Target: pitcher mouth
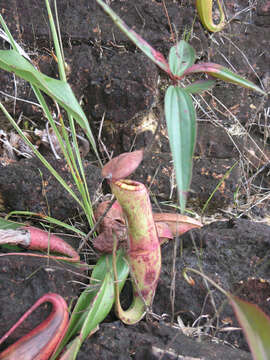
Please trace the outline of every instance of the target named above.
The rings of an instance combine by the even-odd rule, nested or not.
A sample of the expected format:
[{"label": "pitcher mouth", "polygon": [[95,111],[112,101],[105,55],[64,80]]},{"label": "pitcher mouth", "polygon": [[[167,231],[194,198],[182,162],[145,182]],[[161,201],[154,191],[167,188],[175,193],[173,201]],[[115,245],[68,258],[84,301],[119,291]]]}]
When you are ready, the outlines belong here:
[{"label": "pitcher mouth", "polygon": [[127,179],[122,179],[117,181],[113,184],[119,187],[124,190],[131,191],[139,191],[144,189],[144,185],[139,182],[133,180]]}]

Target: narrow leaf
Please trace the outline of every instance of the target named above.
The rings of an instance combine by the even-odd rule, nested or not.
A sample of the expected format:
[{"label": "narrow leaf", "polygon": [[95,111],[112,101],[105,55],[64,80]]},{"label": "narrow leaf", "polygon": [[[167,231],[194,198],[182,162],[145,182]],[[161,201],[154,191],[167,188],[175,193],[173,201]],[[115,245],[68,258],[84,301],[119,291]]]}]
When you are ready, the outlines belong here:
[{"label": "narrow leaf", "polygon": [[103,9],[111,18],[121,31],[123,31],[130,40],[146,55],[157,65],[163,70],[169,74],[170,74],[169,66],[166,60],[163,55],[152,47],[139,35],[134,31],[128,27],[122,19],[105,3],[101,0],[96,0],[97,2]]},{"label": "narrow leaf", "polygon": [[179,87],[170,86],[167,90],[165,96],[165,114],[168,130],[169,140],[173,158],[179,195],[181,212],[184,212],[192,174],[192,159],[196,137],[196,119],[195,110],[190,95]]},{"label": "narrow leaf", "polygon": [[0,218],[0,228],[1,230],[12,229],[14,230],[20,227],[22,227],[23,224],[14,222],[9,220],[6,220],[2,218]]},{"label": "narrow leaf", "polygon": [[76,359],[78,353],[82,344],[86,339],[89,336],[93,333],[98,326],[101,321],[105,318],[111,309],[113,304],[114,298],[114,282],[110,272],[106,272],[104,279],[95,297],[89,306],[89,310],[87,311],[84,310],[86,315],[83,322],[81,318],[79,322],[81,328],[79,336],[72,342],[71,347],[64,355],[63,359]]},{"label": "narrow leaf", "polygon": [[33,65],[16,51],[14,50],[0,50],[0,68],[13,73],[27,81],[51,97],[76,119],[79,124],[85,131],[88,136],[95,151],[96,149],[94,141],[88,121],[69,85],[69,84],[64,81],[58,80],[47,76],[38,71]]},{"label": "narrow leaf", "polygon": [[166,223],[169,227],[174,237],[180,236],[187,231],[194,228],[198,228],[202,226],[202,223],[188,216],[181,215],[177,213],[164,213],[160,212],[162,213],[154,213],[153,215],[156,227],[158,223]]},{"label": "narrow leaf", "polygon": [[[96,265],[95,266],[91,276],[90,284],[94,285],[99,283],[99,282],[103,281],[106,273],[107,272],[112,270],[112,256],[111,254],[109,255],[104,255],[100,257]],[[120,282],[120,286],[123,286],[129,272],[129,267],[126,260],[124,256],[124,251],[121,249],[117,251],[117,269],[118,279]]]},{"label": "narrow leaf", "polygon": [[191,84],[185,87],[185,91],[190,94],[193,94],[202,92],[208,90],[214,86],[215,82],[214,80],[206,80],[204,81],[198,81],[194,82]]},{"label": "narrow leaf", "polygon": [[269,339],[270,335],[270,319],[257,305],[249,303],[231,295],[229,297],[239,322],[242,327],[249,345],[251,351],[255,360],[266,360],[270,359],[270,343]]},{"label": "narrow leaf", "polygon": [[80,336],[82,343],[89,335],[99,324],[99,323],[103,321],[110,311],[112,307],[114,300],[114,280],[110,272],[107,272],[100,288],[95,298],[94,299],[88,312],[80,332]]},{"label": "narrow leaf", "polygon": [[[110,311],[114,302],[114,279],[112,273],[112,255],[102,255],[99,259],[92,273],[89,287],[84,290],[80,296],[72,313],[68,328],[66,334],[53,359],[56,359],[57,356],[63,348],[75,334],[80,333],[80,339],[84,340],[107,315]],[[117,272],[121,290],[129,273],[129,267],[124,257],[123,251],[119,250],[117,253]]]},{"label": "narrow leaf", "polygon": [[29,56],[27,54],[19,44],[15,41],[10,32],[1,14],[0,15],[0,22],[4,30],[5,31],[0,30],[1,37],[6,41],[10,43],[11,47],[15,50],[20,54],[29,60],[30,60]]},{"label": "narrow leaf", "polygon": [[72,342],[68,344],[67,348],[66,348],[64,353],[60,356],[59,360],[75,360],[77,355],[78,351],[79,350],[81,345],[80,336],[77,336]]},{"label": "narrow leaf", "polygon": [[169,63],[170,69],[173,75],[180,76],[186,71],[186,69],[193,65],[195,61],[195,51],[186,41],[182,40],[175,45],[176,46],[171,47],[169,54]]},{"label": "narrow leaf", "polygon": [[212,76],[225,81],[226,82],[232,83],[240,86],[248,88],[261,93],[261,94],[266,95],[266,93],[260,88],[250,81],[233,72],[226,68],[221,65],[213,63],[203,63],[199,64],[196,64],[187,69],[184,73],[183,76],[185,76],[192,73],[197,73],[201,72],[206,73]]},{"label": "narrow leaf", "polygon": [[[89,310],[91,313],[92,302],[97,295],[99,290],[102,286],[107,275],[109,272],[110,280],[112,276],[111,272],[112,266],[112,255],[103,255],[98,261],[93,270],[91,277],[90,285],[81,295],[73,311],[71,318],[67,335],[70,338],[74,334],[80,330],[88,315]],[[119,279],[122,287],[129,272],[129,268],[126,262],[123,257],[123,252],[119,250],[117,258],[117,266]],[[109,278],[105,281],[109,283],[107,290],[107,304],[109,308],[103,313],[105,319],[112,306],[114,301],[114,290],[109,282]]]}]

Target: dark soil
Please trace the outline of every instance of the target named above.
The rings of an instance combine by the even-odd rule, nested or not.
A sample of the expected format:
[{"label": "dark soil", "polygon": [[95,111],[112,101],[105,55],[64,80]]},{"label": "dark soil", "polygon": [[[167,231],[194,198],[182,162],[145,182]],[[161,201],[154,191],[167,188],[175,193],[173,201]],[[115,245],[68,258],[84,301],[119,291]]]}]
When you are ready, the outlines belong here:
[{"label": "dark soil", "polygon": [[[202,277],[189,273],[196,283],[193,287],[184,281],[182,271],[186,266],[200,270],[224,288],[246,300],[257,304],[269,315],[270,280],[268,251],[270,242],[269,211],[269,129],[270,121],[268,97],[264,97],[246,89],[218,82],[211,92],[196,97],[198,133],[188,208],[199,215],[203,215],[202,221],[210,224],[184,235],[177,240],[164,245],[162,249],[163,267],[153,306],[153,312],[137,325],[128,327],[115,320],[113,313],[94,335],[84,344],[78,359],[102,359],[251,359],[246,342],[240,330],[230,330],[239,327],[231,307],[221,293],[205,282]],[[150,187],[154,207],[168,210],[178,201],[163,110],[163,95],[168,83],[166,76],[143,55],[115,26],[94,1],[57,0],[57,5],[66,61],[70,67],[69,81],[77,97],[82,103],[105,163],[108,159],[106,152],[115,155],[133,149],[145,148],[145,159],[133,177]],[[222,32],[212,35],[205,31],[196,16],[194,1],[165,1],[172,28],[178,32],[172,36],[162,1],[111,1],[112,8],[137,32],[167,57],[169,49],[184,32],[190,34],[190,43],[196,49],[197,60],[219,63],[234,70],[269,91],[270,87],[270,4],[269,0],[254,1],[238,0],[226,2],[228,23]],[[77,298],[83,286],[88,280],[75,268],[22,256],[0,257],[0,319],[2,336],[35,301],[47,292],[58,292],[69,302]],[[83,220],[75,203],[35,158],[27,160],[16,157],[9,165],[2,160],[0,167],[0,209],[3,215],[13,210],[28,210],[56,217],[67,222]],[[23,1],[11,0],[7,2],[0,1],[2,14],[16,40],[31,56],[37,66],[49,76],[57,76],[57,67],[51,55],[53,49],[44,2],[32,0]],[[14,101],[1,93],[0,97],[17,121],[21,114],[22,125],[32,129],[45,127],[45,119],[36,106],[18,100]],[[0,70],[1,92],[20,98],[35,101],[34,94],[27,83],[17,79],[15,92],[13,75]],[[93,154],[88,154],[84,163],[91,197],[96,197],[101,183],[100,171],[93,159]],[[21,329],[10,338],[9,343],[26,333],[48,314],[43,308],[26,321]],[[72,187],[70,175],[62,161],[53,160],[50,154],[50,160]],[[10,132],[10,126],[1,114],[0,128]],[[7,43],[2,43],[2,48],[8,49]],[[5,150],[0,145],[0,155]],[[76,240],[74,247],[79,248]]]},{"label": "dark soil", "polygon": [[[75,300],[84,283],[87,279],[84,273],[73,267],[62,263],[50,261],[42,259],[36,259],[24,256],[5,256],[0,259],[1,265],[1,279],[0,283],[1,299],[0,307],[1,321],[0,337],[2,337],[5,333],[40,297],[49,292],[57,293],[61,294],[68,304]],[[9,343],[26,334],[34,327],[40,323],[42,319],[48,316],[50,309],[47,305],[36,310],[31,317],[27,318],[19,329],[8,338]]]},{"label": "dark soil", "polygon": [[[8,211],[13,210],[30,211],[38,214],[47,215],[61,220],[71,218],[78,215],[79,210],[76,201],[64,190],[60,184],[44,165],[36,158],[31,159],[23,159],[19,162],[15,162],[6,167],[0,165],[0,188],[2,208]],[[85,161],[85,173],[91,198],[93,199],[101,185],[101,173],[99,168]],[[66,181],[68,185],[75,193],[78,197],[78,191],[75,186],[68,167],[64,160],[60,161],[50,156],[49,161],[53,167],[57,168],[58,174]]]},{"label": "dark soil", "polygon": [[251,355],[246,352],[240,350],[232,349],[227,346],[215,343],[208,340],[198,342],[191,338],[189,338],[167,324],[163,322],[151,322],[147,323],[143,322],[135,326],[126,327],[118,321],[113,323],[106,324],[102,324],[99,331],[90,338],[83,346],[79,356],[79,360],[84,360],[89,359],[89,353],[91,353],[91,359],[120,359],[153,360],[164,359],[168,360],[187,359],[185,360],[194,359],[221,360],[231,359],[246,360],[251,359]]},{"label": "dark soil", "polygon": [[[267,299],[270,294],[269,271],[269,257],[267,253],[270,241],[270,227],[264,224],[255,223],[249,220],[239,219],[227,221],[214,222],[198,230],[193,230],[180,238],[175,251],[172,242],[163,247],[163,268],[153,308],[155,313],[166,313],[178,315],[183,319],[184,323],[192,324],[202,316],[207,315],[199,320],[199,324],[204,327],[209,325],[209,319],[213,328],[209,331],[209,335],[215,336],[248,351],[246,342],[239,331],[224,331],[228,326],[239,327],[231,307],[225,297],[211,285],[207,287],[202,277],[193,274],[192,272],[188,273],[195,281],[195,285],[191,286],[184,281],[182,272],[185,267],[198,269],[228,291],[246,300],[259,305],[270,316],[270,307]],[[173,254],[176,250],[175,280],[174,291],[174,306],[168,302],[168,294],[172,294],[171,276],[173,268]]]}]

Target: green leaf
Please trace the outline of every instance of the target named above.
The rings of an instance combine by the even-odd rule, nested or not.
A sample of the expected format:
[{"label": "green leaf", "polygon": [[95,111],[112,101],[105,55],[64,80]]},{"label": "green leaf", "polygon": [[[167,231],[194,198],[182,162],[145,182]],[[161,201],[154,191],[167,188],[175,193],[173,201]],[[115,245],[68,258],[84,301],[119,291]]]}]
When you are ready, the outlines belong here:
[{"label": "green leaf", "polygon": [[13,73],[18,76],[29,82],[48,95],[61,105],[62,107],[74,117],[82,128],[90,138],[91,143],[95,151],[95,144],[88,121],[69,85],[69,84],[64,81],[58,80],[47,76],[39,71],[27,60],[16,51],[14,50],[0,50],[0,68]]},{"label": "green leaf", "polygon": [[3,230],[8,229],[12,229],[14,230],[20,227],[24,226],[25,225],[21,223],[17,223],[9,220],[6,220],[2,218],[0,218],[0,229]]},{"label": "green leaf", "polygon": [[[57,35],[57,32],[50,5],[49,0],[45,0],[46,7],[49,20],[50,28],[53,40],[56,55],[60,79],[64,81],[66,81],[66,77],[64,59],[64,55],[62,51],[63,50],[61,36],[59,27],[58,28],[59,32]],[[57,23],[59,25],[58,20],[58,16],[57,11],[56,2],[54,3],[55,7],[55,8]]]},{"label": "green leaf", "polygon": [[[91,276],[90,285],[81,294],[75,306],[71,316],[68,329],[53,359],[55,359],[62,349],[75,334],[79,332],[81,341],[77,350],[78,350],[82,343],[89,335],[108,314],[113,306],[114,300],[114,277],[112,271],[112,255],[103,255],[100,258],[94,268]],[[123,287],[129,272],[129,267],[124,257],[124,252],[120,249],[117,253],[117,267],[118,279],[120,286],[120,290]]]},{"label": "green leaf", "polygon": [[107,315],[111,309],[113,302],[109,300],[114,299],[114,287],[113,278],[111,277],[109,272],[107,272],[101,285],[95,297],[91,303],[85,317],[79,321],[81,329],[78,337],[73,342],[71,347],[66,355],[68,359],[76,359],[76,357],[82,344],[88,336],[90,336],[93,331],[95,331],[99,324]]},{"label": "green leaf", "polygon": [[99,289],[95,297],[89,305],[89,309],[86,313],[86,317],[82,320],[82,319],[78,320],[81,326],[80,334],[72,341],[71,346],[62,358],[66,359],[76,359],[76,357],[82,344],[89,335],[96,329],[98,325],[107,315],[111,309],[113,303],[110,299],[114,299],[114,285],[113,278],[111,277],[109,272],[107,272]]},{"label": "green leaf", "polygon": [[169,54],[169,66],[171,71],[173,75],[180,76],[191,66],[194,64],[195,60],[195,51],[186,41],[182,40],[175,45],[176,46],[171,47]]},{"label": "green leaf", "polygon": [[230,295],[229,297],[239,322],[242,327],[244,332],[254,359],[259,360],[270,360],[270,319],[257,305],[251,304],[238,298],[234,296]]},{"label": "green leaf", "polygon": [[80,332],[80,336],[82,343],[86,339],[93,330],[97,327],[99,323],[103,321],[110,311],[112,307],[114,300],[114,280],[110,273],[107,272],[100,288],[97,294],[93,300],[84,322],[82,328]]},{"label": "green leaf", "polygon": [[214,80],[207,80],[203,81],[197,81],[185,87],[185,92],[190,93],[188,94],[193,94],[202,92],[208,90],[214,86],[215,82]]},{"label": "green leaf", "polygon": [[75,360],[77,356],[77,354],[79,350],[81,345],[80,336],[78,336],[70,342],[67,346],[64,353],[60,356],[59,360]]},{"label": "green leaf", "polygon": [[185,71],[183,75],[185,76],[192,73],[199,73],[201,72],[206,73],[212,76],[225,81],[226,82],[232,83],[240,86],[248,88],[255,91],[259,92],[264,95],[266,95],[266,93],[260,88],[250,81],[233,72],[226,68],[221,65],[213,63],[199,63],[201,64],[196,64],[192,66]]},{"label": "green leaf", "polygon": [[[74,334],[80,330],[83,324],[88,316],[88,312],[91,311],[92,306],[93,306],[92,302],[99,292],[99,290],[102,286],[108,273],[110,277],[105,281],[108,282],[106,293],[108,308],[104,308],[104,312],[102,316],[106,317],[112,306],[114,301],[114,288],[109,280],[110,278],[113,284],[112,265],[112,255],[104,255],[100,257],[100,258],[94,268],[92,273],[89,287],[81,294],[75,307],[73,311],[69,326],[69,329],[66,336],[70,333],[69,338]],[[123,256],[123,252],[119,251],[117,255],[117,267],[119,280],[122,287],[129,273],[129,268]]]},{"label": "green leaf", "polygon": [[[25,225],[21,223],[18,223],[8,220],[1,218],[0,219],[0,229],[3,230],[9,229],[16,230],[16,229],[21,227]],[[14,245],[6,244],[2,244],[1,247],[5,249],[10,250],[15,252],[16,251],[22,251],[22,248],[18,246]]]},{"label": "green leaf", "polygon": [[105,3],[101,0],[96,0],[103,9],[111,18],[123,33],[124,32],[129,39],[146,55],[157,65],[163,70],[168,73],[170,73],[169,66],[166,60],[163,55],[152,47],[139,35],[134,31],[128,27],[122,19]]},{"label": "green leaf", "polygon": [[196,137],[196,115],[192,100],[189,94],[179,87],[170,86],[167,90],[165,96],[165,114],[168,130],[169,140],[173,158],[180,201],[181,212],[183,213],[185,209],[187,196],[189,189],[192,173],[192,160]]}]

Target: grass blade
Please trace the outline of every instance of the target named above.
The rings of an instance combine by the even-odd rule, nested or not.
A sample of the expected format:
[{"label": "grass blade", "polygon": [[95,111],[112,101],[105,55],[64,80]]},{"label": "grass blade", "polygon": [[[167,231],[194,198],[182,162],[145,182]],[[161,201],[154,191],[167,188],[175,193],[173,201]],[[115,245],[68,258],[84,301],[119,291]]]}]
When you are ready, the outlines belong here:
[{"label": "grass blade", "polygon": [[55,24],[53,20],[53,16],[52,14],[50,5],[48,0],[45,0],[47,10],[50,26],[51,31],[53,39],[54,46],[55,48],[59,71],[60,79],[66,82],[66,77],[64,63],[63,55],[61,49],[58,35],[56,29]]},{"label": "grass blade", "polygon": [[73,116],[85,132],[92,146],[93,149],[97,155],[96,145],[87,119],[69,85],[69,84],[64,81],[55,79],[47,76],[38,71],[33,65],[16,51],[14,50],[0,50],[0,68],[9,72],[11,72],[29,82],[31,85],[36,87],[48,95],[61,105],[67,112]]},{"label": "grass blade", "polygon": [[87,120],[69,85],[65,82],[61,80],[54,79],[47,76],[38,71],[32,64],[23,57],[15,50],[0,50],[0,67],[5,70],[11,72],[27,81],[32,84],[36,86],[41,90],[54,99],[77,119],[78,122],[83,129],[86,129],[87,125],[86,126]]},{"label": "grass blade", "polygon": [[7,111],[3,105],[4,104],[0,103],[0,108],[17,131],[22,138],[33,151],[35,154],[55,177],[60,183],[68,192],[78,203],[83,209],[83,205],[82,203],[76,195],[61,177],[57,172],[48,162],[39,152],[35,147],[24,134],[17,124]]}]

